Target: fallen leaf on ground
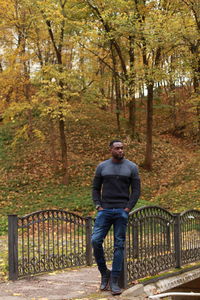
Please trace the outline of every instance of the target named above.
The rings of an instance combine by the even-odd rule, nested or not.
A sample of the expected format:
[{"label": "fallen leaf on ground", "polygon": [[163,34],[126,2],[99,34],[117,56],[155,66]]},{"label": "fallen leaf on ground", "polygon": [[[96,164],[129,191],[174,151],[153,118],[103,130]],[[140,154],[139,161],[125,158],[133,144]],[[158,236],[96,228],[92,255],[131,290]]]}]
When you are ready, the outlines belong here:
[{"label": "fallen leaf on ground", "polygon": [[136,281],[132,281],[131,284],[135,285],[139,283],[139,281],[135,280]]}]

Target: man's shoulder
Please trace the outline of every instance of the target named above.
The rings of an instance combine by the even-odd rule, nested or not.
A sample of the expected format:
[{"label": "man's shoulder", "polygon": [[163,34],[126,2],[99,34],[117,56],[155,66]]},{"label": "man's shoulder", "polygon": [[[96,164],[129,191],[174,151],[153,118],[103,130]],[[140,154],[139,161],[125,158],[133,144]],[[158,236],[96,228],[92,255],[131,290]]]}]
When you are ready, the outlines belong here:
[{"label": "man's shoulder", "polygon": [[132,176],[136,179],[136,178],[139,179],[139,172],[137,164],[127,159],[126,160],[126,164],[129,169],[131,172]]},{"label": "man's shoulder", "polygon": [[106,159],[108,160],[105,160],[98,164],[97,168],[100,167],[101,168],[111,163],[111,159]]},{"label": "man's shoulder", "polygon": [[133,168],[138,168],[137,164],[127,159],[124,159],[124,163]]}]

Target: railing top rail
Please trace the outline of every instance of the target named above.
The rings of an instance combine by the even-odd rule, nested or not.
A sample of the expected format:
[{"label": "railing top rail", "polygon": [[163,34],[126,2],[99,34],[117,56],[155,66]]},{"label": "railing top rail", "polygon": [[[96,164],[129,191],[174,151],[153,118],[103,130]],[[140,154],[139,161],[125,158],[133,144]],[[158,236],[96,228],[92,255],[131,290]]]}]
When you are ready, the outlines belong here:
[{"label": "railing top rail", "polygon": [[180,216],[183,216],[189,214],[196,213],[194,214],[199,214],[200,217],[200,211],[196,209],[189,209],[191,210],[187,210],[181,213]]},{"label": "railing top rail", "polygon": [[156,209],[162,211],[166,213],[172,217],[174,217],[174,214],[163,208],[159,206],[153,205],[155,206],[151,205],[149,206],[144,206],[134,210],[132,212],[131,211],[129,215],[132,215],[141,211],[150,210],[154,210]]},{"label": "railing top rail", "polygon": [[77,214],[67,211],[63,210],[50,209],[48,210],[42,210],[31,213],[23,216],[20,216],[17,218],[21,219],[25,219],[29,217],[33,217],[31,216],[47,213],[63,213],[67,215],[69,215],[80,218],[80,219],[84,219],[84,220],[88,218],[89,217],[83,217]]}]

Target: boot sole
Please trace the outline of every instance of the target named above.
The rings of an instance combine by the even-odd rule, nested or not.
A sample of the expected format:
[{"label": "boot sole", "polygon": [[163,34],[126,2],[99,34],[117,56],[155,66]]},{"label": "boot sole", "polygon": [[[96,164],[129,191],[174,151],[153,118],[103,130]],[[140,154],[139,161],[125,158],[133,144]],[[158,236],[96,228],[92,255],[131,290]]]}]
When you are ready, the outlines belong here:
[{"label": "boot sole", "polygon": [[119,295],[123,292],[122,291],[118,292],[115,292],[111,291],[111,294],[114,295]]}]

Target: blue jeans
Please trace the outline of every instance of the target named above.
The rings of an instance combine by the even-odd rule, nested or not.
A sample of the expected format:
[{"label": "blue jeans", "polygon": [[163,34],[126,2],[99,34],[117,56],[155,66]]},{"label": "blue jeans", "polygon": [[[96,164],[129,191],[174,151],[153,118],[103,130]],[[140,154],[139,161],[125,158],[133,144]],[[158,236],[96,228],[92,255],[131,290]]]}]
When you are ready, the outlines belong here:
[{"label": "blue jeans", "polygon": [[106,272],[107,268],[102,244],[110,228],[113,223],[114,231],[114,253],[112,267],[112,277],[119,277],[122,267],[123,260],[124,256],[124,246],[126,234],[126,230],[128,219],[128,212],[124,211],[124,209],[120,208],[116,208],[114,209],[105,209],[98,211],[97,217],[96,219],[92,236],[92,244],[94,252],[95,259],[98,266],[99,271],[103,274]]}]

